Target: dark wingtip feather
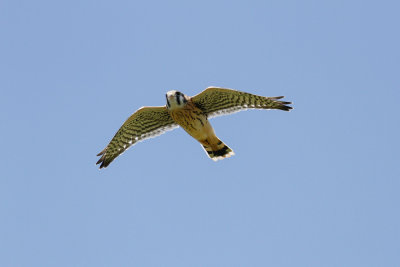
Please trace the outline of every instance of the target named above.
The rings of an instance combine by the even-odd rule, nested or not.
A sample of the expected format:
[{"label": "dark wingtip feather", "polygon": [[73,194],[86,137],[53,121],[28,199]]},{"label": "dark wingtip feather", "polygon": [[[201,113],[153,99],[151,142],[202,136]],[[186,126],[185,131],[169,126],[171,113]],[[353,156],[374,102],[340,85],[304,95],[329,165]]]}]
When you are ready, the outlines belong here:
[{"label": "dark wingtip feather", "polygon": [[282,104],[277,108],[284,111],[289,111],[293,109],[294,108],[290,106],[286,106],[292,104],[292,102],[282,101],[276,101],[280,103],[278,104]]},{"label": "dark wingtip feather", "polygon": [[102,163],[104,160],[104,156],[102,156],[96,163],[96,165]]},{"label": "dark wingtip feather", "polygon": [[285,111],[289,111],[293,109],[294,108],[289,106],[283,105],[282,105],[278,108],[281,110]]},{"label": "dark wingtip feather", "polygon": [[286,111],[290,111],[294,108],[287,106],[282,106],[282,108],[280,108],[281,110]]},{"label": "dark wingtip feather", "polygon": [[109,167],[107,166],[114,160],[112,159],[106,159],[108,160],[104,160],[100,166],[100,169],[103,168]]},{"label": "dark wingtip feather", "polygon": [[100,160],[95,164],[100,164],[99,169],[106,168],[109,164],[108,162],[107,164],[105,160],[101,161]]},{"label": "dark wingtip feather", "polygon": [[107,148],[103,149],[99,154],[98,152],[97,156],[101,156],[102,155],[106,152]]},{"label": "dark wingtip feather", "polygon": [[[286,101],[274,101],[279,104],[279,106],[275,108],[278,109],[286,111],[291,111],[289,110],[293,109],[293,107],[287,106],[285,105],[289,105],[293,103],[292,102]],[[268,97],[271,99],[276,100],[284,98],[284,96],[279,96],[275,97]]]},{"label": "dark wingtip feather", "polygon": [[99,169],[104,168],[105,168],[109,165],[112,160],[107,159],[106,156],[105,151],[106,153],[106,149],[104,149],[104,150],[97,155],[97,156],[101,156],[101,157],[96,163],[96,165],[100,164]]}]

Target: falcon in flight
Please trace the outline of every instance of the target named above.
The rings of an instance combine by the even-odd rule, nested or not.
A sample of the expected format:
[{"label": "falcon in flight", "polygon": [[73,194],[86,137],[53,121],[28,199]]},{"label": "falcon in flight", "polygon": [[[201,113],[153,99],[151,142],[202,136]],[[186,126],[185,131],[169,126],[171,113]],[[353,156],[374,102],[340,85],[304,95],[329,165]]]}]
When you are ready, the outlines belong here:
[{"label": "falcon in flight", "polygon": [[277,109],[286,111],[290,111],[292,107],[286,106],[292,102],[279,101],[284,96],[272,97],[265,97],[230,89],[214,87],[209,87],[202,92],[192,97],[187,96],[180,92],[175,90],[167,92],[166,97],[166,106],[152,107],[143,107],[139,109],[128,118],[117,132],[105,149],[100,152],[97,156],[101,156],[96,164],[100,164],[100,169],[107,166],[117,157],[135,143],[156,136],[180,126],[201,144],[210,158],[215,161],[233,156],[234,154],[233,150],[226,145],[216,136],[212,127],[208,119],[216,116],[228,114],[248,109]]}]

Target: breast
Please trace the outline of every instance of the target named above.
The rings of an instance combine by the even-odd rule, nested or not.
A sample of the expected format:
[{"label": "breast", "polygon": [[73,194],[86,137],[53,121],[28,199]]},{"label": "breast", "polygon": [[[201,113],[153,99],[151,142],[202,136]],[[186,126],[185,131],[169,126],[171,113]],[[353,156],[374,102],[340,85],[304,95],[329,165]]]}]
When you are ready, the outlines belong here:
[{"label": "breast", "polygon": [[198,140],[202,140],[206,139],[209,134],[210,127],[211,127],[206,117],[201,110],[196,107],[190,106],[178,110],[174,110],[170,112],[171,117],[173,118],[175,122],[181,126],[185,131],[193,137]]}]

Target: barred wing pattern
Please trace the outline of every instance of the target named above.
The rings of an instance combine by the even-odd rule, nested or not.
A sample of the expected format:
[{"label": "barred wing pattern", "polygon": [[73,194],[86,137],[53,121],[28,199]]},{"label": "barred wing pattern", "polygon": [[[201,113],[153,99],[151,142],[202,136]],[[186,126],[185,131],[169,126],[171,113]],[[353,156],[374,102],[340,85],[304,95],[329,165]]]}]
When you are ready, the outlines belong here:
[{"label": "barred wing pattern", "polygon": [[100,152],[97,156],[101,156],[101,157],[96,164],[100,164],[100,169],[107,166],[118,156],[126,150],[132,145],[139,141],[142,141],[149,138],[155,137],[167,131],[178,127],[169,114],[165,106],[161,107],[143,107],[138,110],[127,119],[104,150]]},{"label": "barred wing pattern", "polygon": [[206,113],[209,118],[229,114],[248,109],[278,109],[286,111],[290,111],[291,107],[286,105],[292,102],[278,101],[284,96],[272,97],[265,97],[226,88],[213,87],[209,87],[197,95],[192,97],[192,101],[201,109]]}]

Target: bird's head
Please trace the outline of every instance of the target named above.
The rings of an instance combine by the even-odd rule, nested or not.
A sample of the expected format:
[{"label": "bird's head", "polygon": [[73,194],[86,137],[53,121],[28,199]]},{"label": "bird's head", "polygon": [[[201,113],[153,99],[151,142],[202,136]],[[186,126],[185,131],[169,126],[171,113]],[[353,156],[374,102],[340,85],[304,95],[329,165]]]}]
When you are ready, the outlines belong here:
[{"label": "bird's head", "polygon": [[174,90],[167,92],[166,97],[167,104],[167,108],[171,110],[177,108],[183,108],[186,104],[187,103],[189,98],[181,92]]}]

